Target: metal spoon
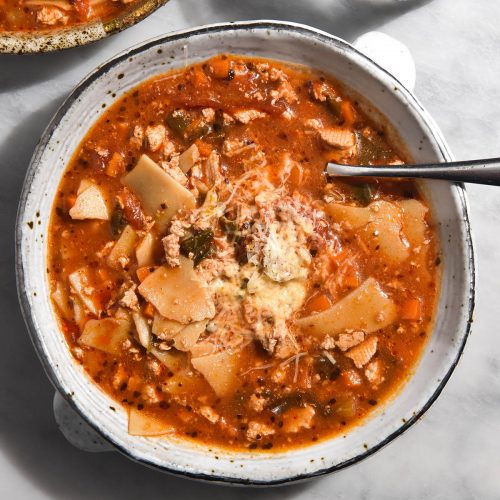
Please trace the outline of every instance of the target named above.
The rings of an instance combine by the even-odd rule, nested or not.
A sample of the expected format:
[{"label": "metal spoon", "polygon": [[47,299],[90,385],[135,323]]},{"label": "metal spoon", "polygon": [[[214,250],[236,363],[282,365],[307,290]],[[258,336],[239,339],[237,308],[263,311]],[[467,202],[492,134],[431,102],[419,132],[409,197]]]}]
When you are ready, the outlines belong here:
[{"label": "metal spoon", "polygon": [[492,158],[490,159],[441,163],[390,165],[364,166],[356,166],[344,165],[333,163],[328,163],[326,170],[327,175],[334,177],[349,176],[409,178],[423,178],[492,185],[500,185],[500,158]]}]

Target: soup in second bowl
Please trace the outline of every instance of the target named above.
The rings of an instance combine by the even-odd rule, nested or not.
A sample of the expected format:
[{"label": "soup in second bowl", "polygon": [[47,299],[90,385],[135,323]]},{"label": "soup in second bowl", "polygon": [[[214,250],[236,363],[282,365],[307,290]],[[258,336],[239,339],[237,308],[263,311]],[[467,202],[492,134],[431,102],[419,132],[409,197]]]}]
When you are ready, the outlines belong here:
[{"label": "soup in second bowl", "polygon": [[137,4],[141,0],[0,0],[0,31],[32,31],[45,30],[87,23],[95,19],[109,19]]}]

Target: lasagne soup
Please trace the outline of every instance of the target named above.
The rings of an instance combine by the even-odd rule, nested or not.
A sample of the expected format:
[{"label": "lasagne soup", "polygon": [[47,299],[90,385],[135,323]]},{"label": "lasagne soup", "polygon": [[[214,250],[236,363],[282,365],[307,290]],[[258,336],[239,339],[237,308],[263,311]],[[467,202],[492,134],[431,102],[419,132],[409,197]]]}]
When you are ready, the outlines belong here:
[{"label": "lasagne soup", "polygon": [[48,273],[54,305],[71,351],[97,385],[128,410],[130,434],[145,436],[175,435],[224,448],[278,450],[305,445],[346,431],[397,390],[410,374],[430,333],[439,280],[438,246],[427,204],[414,182],[405,180],[339,180],[326,178],[324,171],[327,161],[356,164],[402,163],[402,159],[385,138],[383,128],[372,123],[329,77],[305,68],[288,66],[274,61],[222,55],[200,64],[155,77],[129,92],[103,113],[73,157],[59,187],[50,224]]},{"label": "lasagne soup", "polygon": [[103,19],[109,19],[124,11],[132,5],[138,3],[138,0],[0,0],[0,31],[32,31],[52,29],[67,26],[83,24],[98,18]]}]

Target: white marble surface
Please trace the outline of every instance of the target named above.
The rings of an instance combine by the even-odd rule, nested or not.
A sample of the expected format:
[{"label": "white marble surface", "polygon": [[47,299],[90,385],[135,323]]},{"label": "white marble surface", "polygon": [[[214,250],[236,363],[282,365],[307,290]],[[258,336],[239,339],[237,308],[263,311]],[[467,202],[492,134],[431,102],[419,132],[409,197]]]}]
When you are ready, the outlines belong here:
[{"label": "white marble surface", "polygon": [[53,390],[45,376],[30,343],[19,310],[15,291],[13,235],[17,203],[24,174],[34,147],[47,122],[68,93],[93,67],[130,45],[171,30],[217,21],[268,18],[290,20],[310,24],[350,40],[369,30],[380,30],[405,42],[415,57],[417,72],[416,94],[436,119],[457,158],[500,156],[500,4],[499,0],[193,0],[173,0],[148,20],[113,38],[91,46],[57,54],[23,57],[0,56],[0,316],[2,320],[0,359],[0,499],[82,499],[193,498],[227,499],[231,498],[356,499],[499,499],[500,493],[500,341],[497,319],[500,299],[500,191],[496,188],[472,186],[468,189],[479,270],[475,324],[463,358],[440,398],[417,425],[381,452],[355,467],[316,481],[280,489],[231,489],[165,476],[135,464],[115,453],[89,454],[73,449],[57,430],[52,413]]}]

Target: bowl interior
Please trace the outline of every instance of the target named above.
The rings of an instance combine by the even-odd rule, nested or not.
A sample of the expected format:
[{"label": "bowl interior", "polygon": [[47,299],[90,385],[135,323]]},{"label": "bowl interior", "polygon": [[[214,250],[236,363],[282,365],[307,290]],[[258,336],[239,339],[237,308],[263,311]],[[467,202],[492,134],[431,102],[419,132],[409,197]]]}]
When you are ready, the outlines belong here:
[{"label": "bowl interior", "polygon": [[117,33],[135,24],[148,16],[161,6],[168,2],[168,0],[141,0],[135,5],[128,8],[119,14],[111,18],[102,20],[95,19],[85,24],[60,28],[27,32],[0,32],[0,53],[21,54],[56,51],[83,45],[99,40],[112,34]]},{"label": "bowl interior", "polygon": [[376,451],[411,425],[430,405],[440,392],[458,360],[468,333],[473,296],[473,258],[464,193],[459,185],[439,181],[425,182],[422,186],[432,206],[442,249],[442,282],[434,333],[426,347],[416,372],[396,397],[351,432],[303,449],[265,455],[266,467],[262,467],[263,454],[239,453],[211,449],[181,440],[137,438],[127,435],[127,420],[124,410],[110,411],[111,400],[91,381],[74,361],[60,332],[49,300],[45,269],[47,226],[52,203],[61,176],[74,150],[106,105],[147,77],[212,56],[222,51],[272,58],[304,64],[328,72],[380,109],[397,130],[414,161],[443,161],[451,158],[434,123],[418,103],[396,80],[344,42],[311,28],[270,22],[255,22],[213,26],[172,34],[121,54],[97,70],[78,87],[59,111],[39,144],[27,176],[18,221],[18,278],[21,300],[35,345],[51,380],[85,418],[120,450],[135,459],[163,470],[210,480],[258,484],[281,483],[313,476],[349,465]]}]

